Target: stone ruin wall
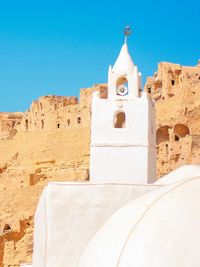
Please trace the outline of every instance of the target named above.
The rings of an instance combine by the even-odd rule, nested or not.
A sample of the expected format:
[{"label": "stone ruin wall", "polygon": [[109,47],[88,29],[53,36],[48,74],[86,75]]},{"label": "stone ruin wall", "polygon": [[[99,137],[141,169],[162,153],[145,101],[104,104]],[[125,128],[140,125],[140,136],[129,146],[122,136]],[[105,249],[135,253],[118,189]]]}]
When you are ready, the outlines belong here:
[{"label": "stone ruin wall", "polygon": [[87,88],[81,89],[80,94],[80,102],[76,96],[69,97],[61,96],[56,96],[52,95],[40,97],[38,100],[33,101],[29,109],[24,113],[20,112],[12,113],[0,113],[0,139],[8,139],[14,137],[18,131],[25,131],[48,130],[52,130],[60,128],[63,129],[79,127],[90,127],[91,109],[91,101],[92,95],[94,91],[99,91],[101,98],[105,98],[107,93],[107,84],[99,84],[94,86],[91,88]]},{"label": "stone ruin wall", "polygon": [[148,78],[145,86],[145,90],[150,97],[156,101],[156,117],[157,134],[156,138],[157,146],[157,172],[158,176],[162,176],[182,165],[189,164],[200,164],[200,125],[199,121],[200,115],[200,63],[194,67],[187,67],[176,64],[163,62],[158,65],[158,70],[153,77]]},{"label": "stone ruin wall", "polygon": [[0,112],[0,140],[3,139],[11,138],[16,135],[17,131],[18,128],[20,127],[23,116],[23,113],[17,112],[13,113],[9,112],[11,113]]},{"label": "stone ruin wall", "polygon": [[[32,250],[33,217],[40,193],[48,181],[65,181],[69,180],[82,181],[89,179],[89,157],[91,102],[92,92],[98,90],[102,98],[106,98],[107,90],[107,85],[97,85],[92,88],[82,89],[80,95],[80,101],[75,97],[44,96],[34,101],[29,110],[24,113],[0,113],[0,211],[0,267],[15,267],[24,262],[31,262]],[[177,64],[163,63],[158,64],[158,70],[153,77],[148,78],[145,87],[147,94],[156,101],[157,123],[157,174],[161,176],[178,167],[185,164],[200,164],[200,125],[199,121],[200,113],[200,66],[192,67],[184,67]]]},{"label": "stone ruin wall", "polygon": [[44,96],[33,102],[29,110],[25,114],[22,120],[21,125],[21,130],[30,131],[39,130],[43,130],[63,129],[79,127],[90,127],[91,109],[91,103],[92,93],[97,90],[98,90],[102,96],[107,88],[107,85],[95,85],[93,88],[81,89],[80,96],[80,103],[77,97],[71,97],[49,96]]}]

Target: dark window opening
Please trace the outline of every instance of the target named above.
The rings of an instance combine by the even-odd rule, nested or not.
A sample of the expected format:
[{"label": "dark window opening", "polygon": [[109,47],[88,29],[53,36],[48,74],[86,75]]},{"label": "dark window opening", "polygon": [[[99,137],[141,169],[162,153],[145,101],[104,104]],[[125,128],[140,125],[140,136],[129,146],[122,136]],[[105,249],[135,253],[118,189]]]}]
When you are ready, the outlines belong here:
[{"label": "dark window opening", "polygon": [[148,93],[151,93],[151,87],[148,88]]},{"label": "dark window opening", "polygon": [[126,118],[126,116],[124,112],[118,112],[115,114],[114,121],[114,127],[117,128],[125,128]]},{"label": "dark window opening", "polygon": [[57,126],[57,128],[60,128],[60,123],[58,123]]},{"label": "dark window opening", "polygon": [[78,117],[77,119],[77,123],[80,124],[81,122],[81,117]]},{"label": "dark window opening", "polygon": [[70,119],[67,120],[67,125],[70,126]]},{"label": "dark window opening", "polygon": [[169,151],[169,147],[167,143],[165,146],[165,154],[168,155]]},{"label": "dark window opening", "polygon": [[190,134],[190,130],[189,129],[186,125],[182,124],[176,124],[175,126],[174,124],[174,128],[173,130],[175,138],[175,141],[179,141],[179,139],[185,137],[185,136]]},{"label": "dark window opening", "polygon": [[175,135],[175,141],[179,141],[179,139],[180,139],[178,135]]},{"label": "dark window opening", "polygon": [[3,232],[7,232],[11,231],[11,228],[9,224],[6,224],[3,229]]},{"label": "dark window opening", "polygon": [[26,119],[25,122],[25,127],[27,131],[28,129],[28,119]]},{"label": "dark window opening", "polygon": [[173,86],[175,85],[175,80],[171,80],[172,87]]},{"label": "dark window opening", "polygon": [[44,129],[44,122],[45,121],[41,120],[41,129]]},{"label": "dark window opening", "polygon": [[163,142],[169,141],[169,126],[165,125],[167,126],[161,126],[161,127],[157,129],[156,136],[156,144],[158,145]]}]

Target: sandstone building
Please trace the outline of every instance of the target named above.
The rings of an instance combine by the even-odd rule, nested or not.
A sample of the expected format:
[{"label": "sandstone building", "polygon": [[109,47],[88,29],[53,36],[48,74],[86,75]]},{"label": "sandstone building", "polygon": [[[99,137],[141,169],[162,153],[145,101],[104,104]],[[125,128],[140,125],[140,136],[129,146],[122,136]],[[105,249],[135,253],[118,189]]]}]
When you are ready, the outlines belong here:
[{"label": "sandstone building", "polygon": [[0,116],[0,139],[12,138],[17,132],[17,130],[21,124],[22,119],[23,117],[23,113],[18,112],[14,113],[2,113],[1,111]]},{"label": "sandstone building", "polygon": [[161,176],[175,169],[179,166],[192,163],[196,164],[200,164],[200,152],[199,148],[200,136],[200,126],[199,122],[200,110],[200,64],[194,67],[187,67],[176,64],[163,62],[158,65],[158,70],[153,77],[148,78],[145,87],[145,89],[149,96],[156,101],[157,133],[157,172],[159,176]]}]

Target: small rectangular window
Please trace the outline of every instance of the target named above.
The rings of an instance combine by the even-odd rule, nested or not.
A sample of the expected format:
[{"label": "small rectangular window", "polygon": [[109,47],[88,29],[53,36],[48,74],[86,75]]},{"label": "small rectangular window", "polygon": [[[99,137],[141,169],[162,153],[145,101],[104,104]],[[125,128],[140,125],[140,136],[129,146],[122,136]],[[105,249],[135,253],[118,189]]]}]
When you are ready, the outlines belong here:
[{"label": "small rectangular window", "polygon": [[77,123],[80,124],[81,122],[81,117],[78,117],[77,119]]}]

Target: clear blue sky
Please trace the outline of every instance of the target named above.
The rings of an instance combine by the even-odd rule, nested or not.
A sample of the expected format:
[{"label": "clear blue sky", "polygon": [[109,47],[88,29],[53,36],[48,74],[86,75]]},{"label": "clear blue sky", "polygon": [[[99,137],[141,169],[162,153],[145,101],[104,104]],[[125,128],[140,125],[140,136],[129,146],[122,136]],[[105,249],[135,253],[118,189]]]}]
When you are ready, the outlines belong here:
[{"label": "clear blue sky", "polygon": [[43,95],[53,94],[60,95],[79,95],[79,89],[83,87],[89,87],[95,83],[107,82],[108,65],[113,64],[118,54],[124,38],[122,31],[125,25],[131,25],[135,33],[129,39],[129,49],[135,62],[138,66],[143,76],[143,81],[157,69],[157,62],[168,61],[188,65],[196,65],[200,55],[200,0],[187,1],[183,0],[154,1],[130,0],[125,1],[111,0],[90,1],[84,0],[69,1],[65,0],[50,1],[42,0],[12,0],[6,1],[0,0],[0,111],[26,111],[33,100]]}]

